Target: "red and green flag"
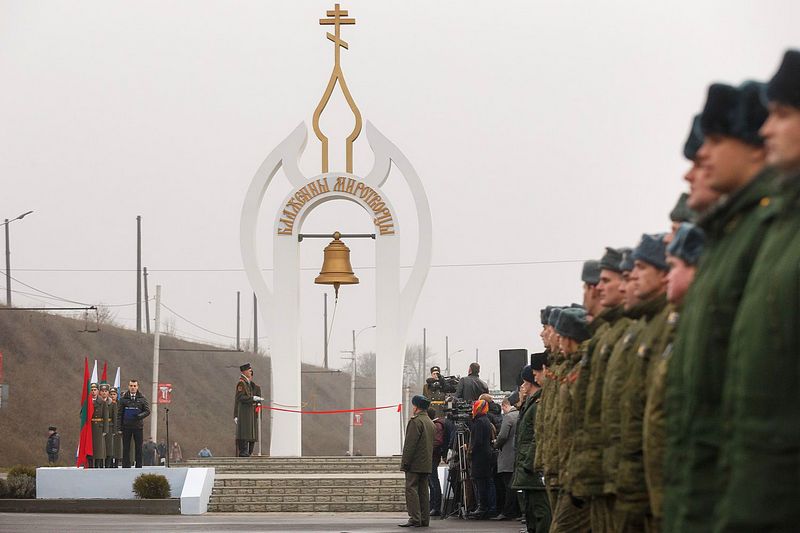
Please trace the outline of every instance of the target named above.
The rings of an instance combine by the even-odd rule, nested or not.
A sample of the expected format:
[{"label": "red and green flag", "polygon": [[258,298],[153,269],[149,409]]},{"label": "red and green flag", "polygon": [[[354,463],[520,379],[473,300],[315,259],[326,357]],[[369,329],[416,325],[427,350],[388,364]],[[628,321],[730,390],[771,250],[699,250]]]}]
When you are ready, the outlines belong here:
[{"label": "red and green flag", "polygon": [[88,467],[88,456],[93,456],[93,448],[91,420],[93,416],[93,404],[90,392],[90,375],[87,356],[85,359],[85,364],[80,416],[80,435],[76,466],[79,467]]}]

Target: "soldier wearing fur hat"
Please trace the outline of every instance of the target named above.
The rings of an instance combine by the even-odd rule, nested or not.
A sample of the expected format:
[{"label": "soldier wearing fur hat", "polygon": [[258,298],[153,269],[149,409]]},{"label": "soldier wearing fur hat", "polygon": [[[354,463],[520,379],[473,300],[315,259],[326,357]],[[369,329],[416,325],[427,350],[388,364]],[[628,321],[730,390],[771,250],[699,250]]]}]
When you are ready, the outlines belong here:
[{"label": "soldier wearing fur hat", "polygon": [[250,363],[246,363],[240,366],[240,376],[236,388],[234,412],[234,422],[236,426],[236,433],[237,455],[241,457],[248,457],[252,454],[257,435],[255,405],[264,399],[256,394],[252,380],[253,371]]},{"label": "soldier wearing fur hat", "polygon": [[98,388],[99,392],[97,397],[94,401],[94,409],[91,421],[92,427],[93,463],[93,468],[104,468],[108,454],[107,441],[107,436],[110,432],[110,407],[108,403],[109,386],[105,383],[101,383]]},{"label": "soldier wearing fur hat", "polygon": [[698,221],[706,236],[706,247],[687,301],[671,357],[666,395],[668,445],[665,471],[667,476],[664,506],[665,530],[670,532],[709,531],[712,527],[711,512],[725,482],[716,472],[724,426],[720,406],[727,365],[732,325],[755,259],[776,211],[772,196],[774,174],[766,165],[766,151],[759,131],[768,114],[761,99],[763,84],[749,82],[737,87],[721,84],[711,84],[701,119],[704,142],[698,153],[701,165],[707,171],[710,186],[726,197]]},{"label": "soldier wearing fur hat", "polygon": [[686,200],[686,206],[694,215],[689,221],[695,222],[697,217],[706,212],[717,203],[721,194],[712,188],[709,181],[709,174],[706,168],[702,166],[698,153],[704,141],[701,123],[701,115],[697,114],[693,119],[689,134],[685,142],[683,154],[686,159],[690,161],[692,165],[685,174],[683,178],[689,185],[689,190]]},{"label": "soldier wearing fur hat", "polygon": [[525,398],[519,412],[515,437],[516,454],[514,468],[514,472],[511,484],[512,488],[524,491],[526,527],[528,532],[548,532],[551,520],[551,508],[542,479],[542,471],[534,469],[534,459],[537,447],[537,437],[535,432],[537,412],[542,391],[537,382],[543,378],[546,360],[545,354],[533,354],[531,365],[524,367],[521,373],[522,383],[520,387],[520,396]]},{"label": "soldier wearing fur hat", "polygon": [[668,365],[683,300],[691,284],[703,248],[704,236],[701,230],[691,223],[682,223],[667,249],[667,259],[670,269],[667,279],[667,299],[671,307],[663,333],[663,338],[657,341],[650,360],[647,377],[647,389],[643,425],[643,451],[644,473],[650,504],[652,519],[649,530],[654,533],[660,532],[663,520],[664,460],[664,450],[666,438],[665,423],[664,398]]},{"label": "soldier wearing fur hat", "polygon": [[421,395],[417,395],[412,398],[412,415],[407,424],[401,460],[401,468],[405,475],[405,496],[409,520],[399,527],[425,527],[429,526],[430,515],[428,477],[432,470],[432,457],[435,432],[435,428],[427,413],[430,403],[428,399]]},{"label": "soldier wearing fur hat", "polygon": [[766,142],[767,161],[780,171],[774,221],[764,235],[734,320],[731,336],[736,342],[730,344],[721,415],[724,420],[720,468],[717,472],[722,488],[717,507],[715,531],[795,531],[800,523],[800,484],[797,479],[800,468],[800,378],[797,361],[800,345],[797,330],[800,323],[798,273],[800,261],[800,49],[786,52],[778,70],[767,86],[769,116],[760,131]]}]

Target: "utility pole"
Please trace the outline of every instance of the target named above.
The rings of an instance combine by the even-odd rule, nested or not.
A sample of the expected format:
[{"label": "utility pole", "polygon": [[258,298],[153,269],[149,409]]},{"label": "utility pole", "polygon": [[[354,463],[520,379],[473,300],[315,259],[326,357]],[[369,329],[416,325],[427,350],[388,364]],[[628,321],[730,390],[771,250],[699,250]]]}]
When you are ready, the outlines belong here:
[{"label": "utility pole", "polygon": [[240,347],[240,291],[237,291],[237,298],[236,321],[236,349],[238,350],[242,349]]},{"label": "utility pole", "polygon": [[356,331],[352,329],[352,360],[351,379],[350,402],[350,410],[349,417],[350,415],[349,436],[349,451],[351,458],[354,454],[354,398],[355,392],[356,370]]},{"label": "utility pole", "polygon": [[143,267],[144,289],[145,318],[146,324],[146,333],[149,334],[151,333],[150,328],[150,313],[149,308],[148,285],[148,279],[147,267]]},{"label": "utility pole", "polygon": [[11,285],[10,264],[9,219],[6,218],[4,223],[5,227],[5,247],[6,269],[6,305],[11,308]]},{"label": "utility pole", "polygon": [[141,323],[142,311],[141,307],[142,293],[142,273],[141,250],[141,217],[140,215],[136,217],[137,223],[137,268],[136,277],[137,295],[136,299],[137,303],[136,308],[136,328],[137,332],[142,333]]},{"label": "utility pole", "polygon": [[475,350],[475,362],[479,362],[479,350],[477,347]]},{"label": "utility pole", "polygon": [[257,297],[255,293],[253,293],[253,353],[258,354],[258,322],[257,301]]},{"label": "utility pole", "polygon": [[450,370],[450,361],[449,344],[449,340],[447,336],[446,335],[445,341],[446,347],[445,351],[446,357],[446,375],[449,376],[451,375]]},{"label": "utility pole", "polygon": [[427,362],[426,339],[426,328],[423,328],[423,346],[422,353],[421,378],[422,376],[421,383],[424,384],[425,382],[426,370],[427,366]]},{"label": "utility pole", "polygon": [[327,292],[324,293],[324,352],[323,367],[328,370],[328,326],[327,303]]},{"label": "utility pole", "polygon": [[158,442],[157,438],[158,418],[158,402],[159,365],[160,347],[160,314],[161,286],[156,284],[155,320],[154,329],[154,341],[153,364],[152,378],[153,382],[152,386],[151,407],[151,421],[150,434],[154,441]]}]

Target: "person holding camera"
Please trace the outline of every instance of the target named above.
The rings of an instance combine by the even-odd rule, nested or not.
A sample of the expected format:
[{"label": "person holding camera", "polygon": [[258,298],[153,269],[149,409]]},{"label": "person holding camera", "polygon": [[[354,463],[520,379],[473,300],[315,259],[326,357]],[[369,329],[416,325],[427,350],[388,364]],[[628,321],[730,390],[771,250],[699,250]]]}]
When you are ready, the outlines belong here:
[{"label": "person holding camera", "polygon": [[487,384],[479,378],[480,366],[478,362],[474,362],[469,365],[468,375],[460,379],[456,391],[456,396],[471,404],[479,399],[480,395],[489,392]]},{"label": "person holding camera", "polygon": [[426,379],[426,382],[423,387],[423,395],[431,401],[431,408],[436,411],[436,416],[439,417],[443,415],[443,411],[445,399],[446,387],[446,381],[441,375],[440,369],[437,365],[430,368],[430,377]]}]

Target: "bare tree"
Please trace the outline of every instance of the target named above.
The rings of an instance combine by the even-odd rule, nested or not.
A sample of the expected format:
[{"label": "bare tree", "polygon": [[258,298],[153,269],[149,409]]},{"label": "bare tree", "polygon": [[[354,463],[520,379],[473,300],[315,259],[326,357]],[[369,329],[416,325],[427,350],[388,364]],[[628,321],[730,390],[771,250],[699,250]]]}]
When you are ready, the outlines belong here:
[{"label": "bare tree", "polygon": [[108,306],[101,303],[96,306],[97,310],[96,313],[97,325],[109,325],[118,326],[116,319],[117,313]]},{"label": "bare tree", "polygon": [[365,352],[360,354],[359,354],[356,362],[357,366],[357,373],[359,377],[370,377],[374,378],[376,374],[376,356],[375,352]]}]

